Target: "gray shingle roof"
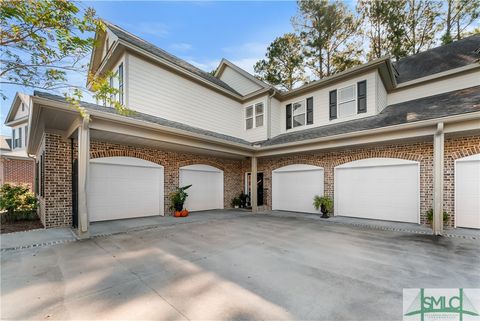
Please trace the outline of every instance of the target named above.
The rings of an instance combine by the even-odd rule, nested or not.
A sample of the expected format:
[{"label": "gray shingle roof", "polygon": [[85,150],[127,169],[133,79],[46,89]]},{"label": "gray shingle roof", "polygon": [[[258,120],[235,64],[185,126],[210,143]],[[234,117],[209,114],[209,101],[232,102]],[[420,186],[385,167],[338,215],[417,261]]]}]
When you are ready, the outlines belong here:
[{"label": "gray shingle roof", "polygon": [[[467,113],[480,111],[480,85],[469,88],[450,92],[400,103],[388,106],[380,113],[376,115],[354,120],[282,134],[264,142],[251,143],[242,139],[206,130],[158,117],[138,112],[130,116],[122,116],[160,125],[183,130],[193,133],[221,139],[249,146],[254,145],[269,146],[331,136],[384,127],[420,121]],[[82,102],[82,106],[90,110],[119,115],[117,111],[113,108],[90,103]],[[35,91],[33,95],[61,102],[66,102],[64,97],[43,92]]]},{"label": "gray shingle roof", "polygon": [[480,55],[478,51],[480,48],[480,33],[451,43],[422,52],[418,54],[401,59],[397,62],[394,65],[399,75],[397,77],[397,83],[401,83],[456,68],[472,64],[480,59]]},{"label": "gray shingle roof", "polygon": [[480,111],[480,85],[466,89],[464,89],[404,102],[386,107],[382,112],[377,115],[349,121],[293,132],[282,134],[264,142],[261,146],[269,146],[337,135],[407,123],[412,123],[418,121],[438,118],[448,116],[473,112]]},{"label": "gray shingle roof", "polygon": [[136,36],[135,36],[116,25],[109,22],[104,21],[108,28],[119,38],[156,56],[166,60],[187,71],[191,72],[207,81],[223,88],[237,95],[243,96],[223,81],[204,71],[177,57],[150,43]]},{"label": "gray shingle roof", "polygon": [[[247,145],[251,145],[251,143],[242,139],[227,135],[222,134],[177,122],[154,116],[138,112],[136,112],[132,115],[126,116],[120,115],[121,117],[130,118],[164,126],[187,131],[193,133],[221,139],[228,141]],[[103,106],[86,102],[81,102],[81,106],[90,111],[98,111],[106,113],[115,114],[119,115],[117,111],[115,108]],[[66,101],[64,97],[40,91],[34,91],[34,96],[49,99],[55,101],[66,103]]]}]

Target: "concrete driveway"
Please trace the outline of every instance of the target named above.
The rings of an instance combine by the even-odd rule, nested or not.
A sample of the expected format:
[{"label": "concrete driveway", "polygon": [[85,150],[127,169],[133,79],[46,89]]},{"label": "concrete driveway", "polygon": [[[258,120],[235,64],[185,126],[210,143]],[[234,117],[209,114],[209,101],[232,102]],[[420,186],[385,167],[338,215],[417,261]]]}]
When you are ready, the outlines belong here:
[{"label": "concrete driveway", "polygon": [[162,226],[145,230],[119,234],[46,247],[3,252],[1,259],[1,319],[58,319],[93,320],[97,319],[214,320],[252,320],[269,319],[296,320],[300,319],[331,320],[390,320],[402,318],[402,288],[437,287],[480,287],[480,241],[459,238],[437,238],[427,235],[364,228],[315,220],[258,214],[249,216],[213,217],[181,224]]}]

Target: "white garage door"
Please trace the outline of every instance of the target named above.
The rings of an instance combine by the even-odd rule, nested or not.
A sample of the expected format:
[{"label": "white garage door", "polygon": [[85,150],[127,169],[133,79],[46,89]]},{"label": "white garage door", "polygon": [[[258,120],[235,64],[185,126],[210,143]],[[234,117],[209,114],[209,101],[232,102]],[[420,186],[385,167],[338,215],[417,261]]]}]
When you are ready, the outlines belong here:
[{"label": "white garage door", "polygon": [[91,160],[89,169],[88,196],[87,202],[90,222],[119,219],[159,215],[164,215],[164,171],[163,167],[157,164],[137,158],[129,157],[105,157]]},{"label": "white garage door", "polygon": [[476,154],[471,156],[456,160],[455,163],[455,208],[456,226],[460,227],[475,228],[480,228],[480,154]]},{"label": "white garage door", "polygon": [[180,168],[179,179],[179,185],[182,187],[188,185],[193,185],[187,190],[188,196],[184,206],[185,208],[191,211],[197,211],[215,209],[224,209],[224,204],[223,200],[224,194],[223,184],[224,180],[224,175],[223,171],[217,168],[207,165],[198,164],[196,165],[185,166]]},{"label": "white garage door", "polygon": [[313,206],[313,199],[315,195],[323,196],[324,190],[324,172],[323,168],[317,166],[297,164],[283,167],[272,171],[272,210],[298,211],[296,212],[319,213]]},{"label": "white garage door", "polygon": [[352,162],[338,166],[334,170],[334,195],[335,199],[334,204],[335,215],[375,219],[406,222],[419,223],[419,162],[389,158],[370,158]]}]

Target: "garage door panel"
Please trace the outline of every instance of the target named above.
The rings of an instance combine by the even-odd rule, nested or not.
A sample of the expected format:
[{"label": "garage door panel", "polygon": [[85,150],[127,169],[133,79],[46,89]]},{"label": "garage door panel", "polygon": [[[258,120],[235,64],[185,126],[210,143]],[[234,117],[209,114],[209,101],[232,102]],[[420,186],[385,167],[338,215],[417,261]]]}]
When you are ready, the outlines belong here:
[{"label": "garage door panel", "polygon": [[224,193],[223,186],[224,177],[222,171],[216,168],[206,165],[199,165],[183,166],[180,170],[180,176],[179,180],[180,186],[193,185],[187,190],[188,196],[184,206],[191,211],[196,211],[216,209],[221,209],[224,207],[223,202],[223,197]]},{"label": "garage door panel", "polygon": [[272,171],[272,209],[277,210],[294,211],[298,212],[319,213],[313,206],[313,199],[315,195],[323,195],[324,191],[324,173],[321,167],[305,165],[292,165]]},{"label": "garage door panel", "polygon": [[139,159],[124,157],[113,157],[93,160],[90,165],[88,196],[88,204],[90,221],[98,221],[138,217],[158,215],[163,215],[163,200],[164,196],[163,187],[163,168],[159,165]]},{"label": "garage door panel", "polygon": [[[335,169],[335,215],[406,222],[418,223],[419,203],[419,168],[418,163],[393,159],[389,163],[388,159],[369,159],[342,165]],[[368,166],[358,166],[363,164],[368,164]]]},{"label": "garage door panel", "polygon": [[480,229],[480,154],[459,159],[455,163],[455,208],[456,226],[460,227],[475,228]]}]

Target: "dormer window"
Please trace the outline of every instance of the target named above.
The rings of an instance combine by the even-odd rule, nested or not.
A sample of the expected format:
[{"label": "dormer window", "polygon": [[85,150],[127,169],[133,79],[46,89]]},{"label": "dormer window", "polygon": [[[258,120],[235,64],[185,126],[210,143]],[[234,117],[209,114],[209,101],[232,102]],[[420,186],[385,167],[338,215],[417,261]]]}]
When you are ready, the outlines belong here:
[{"label": "dormer window", "polygon": [[313,124],[313,97],[311,97],[306,99],[295,102],[286,106],[286,129],[289,129],[302,126],[307,125]]},{"label": "dormer window", "polygon": [[245,116],[246,130],[258,127],[262,127],[264,122],[264,106],[263,102],[261,102],[253,105],[247,106],[245,112]]},{"label": "dormer window", "polygon": [[367,95],[366,80],[341,88],[337,90],[330,91],[329,96],[329,108],[330,120],[338,118],[347,118],[367,111]]}]

